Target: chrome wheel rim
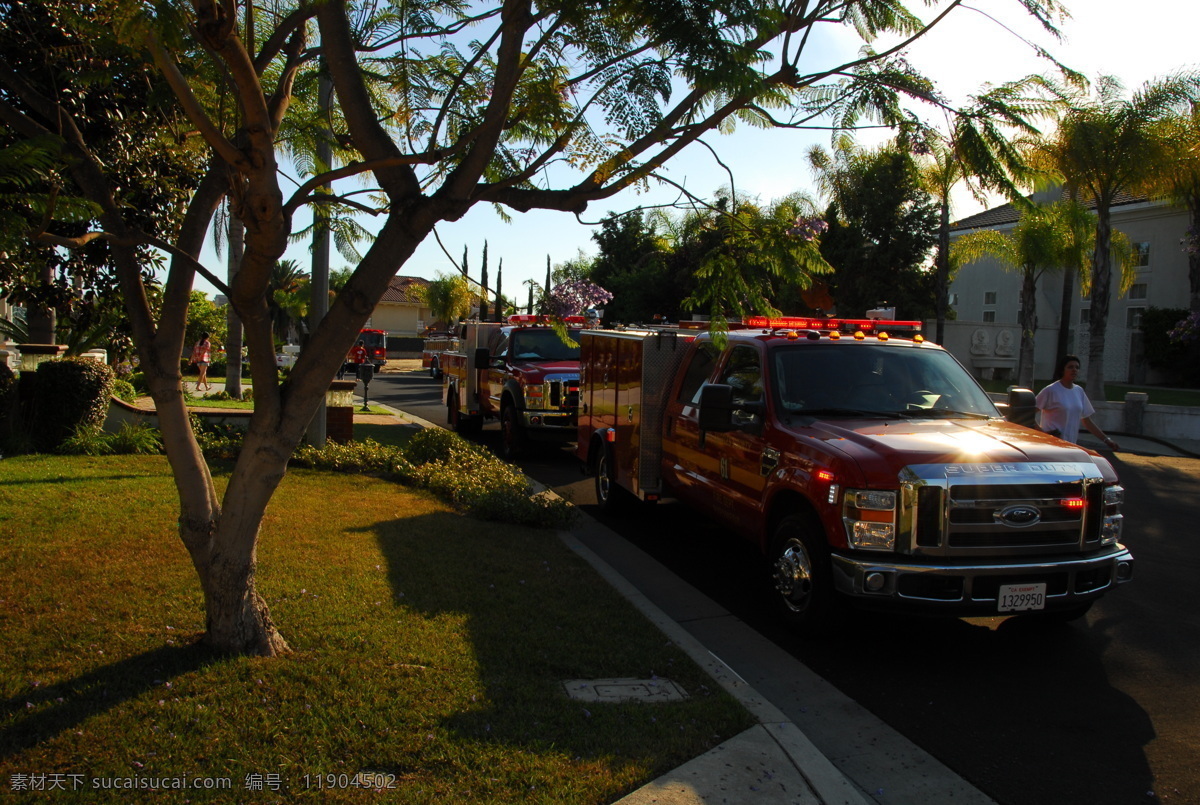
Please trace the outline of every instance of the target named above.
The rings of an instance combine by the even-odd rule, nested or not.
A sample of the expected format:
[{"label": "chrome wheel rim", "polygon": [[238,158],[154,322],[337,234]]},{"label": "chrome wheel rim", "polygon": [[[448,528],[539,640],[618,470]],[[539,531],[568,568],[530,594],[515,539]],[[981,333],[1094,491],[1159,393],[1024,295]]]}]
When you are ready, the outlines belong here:
[{"label": "chrome wheel rim", "polygon": [[794,537],[786,541],[774,565],[773,572],[775,588],[784,604],[793,611],[799,612],[805,610],[811,601],[813,591],[812,562],[802,542]]}]

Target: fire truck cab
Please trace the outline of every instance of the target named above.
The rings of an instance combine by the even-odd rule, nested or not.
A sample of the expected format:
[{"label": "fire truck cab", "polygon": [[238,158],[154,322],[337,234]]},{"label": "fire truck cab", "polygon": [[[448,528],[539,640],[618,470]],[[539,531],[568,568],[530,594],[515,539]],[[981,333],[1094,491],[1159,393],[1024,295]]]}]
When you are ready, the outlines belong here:
[{"label": "fire truck cab", "polygon": [[575,439],[577,425],[579,336],[587,320],[581,316],[562,319],[571,343],[565,341],[547,316],[512,316],[506,323],[466,322],[459,331],[459,348],[442,354],[443,402],[447,408],[447,421],[458,433],[476,434],[486,420],[500,420],[503,455],[514,459],[526,451],[531,441],[569,443]]}]

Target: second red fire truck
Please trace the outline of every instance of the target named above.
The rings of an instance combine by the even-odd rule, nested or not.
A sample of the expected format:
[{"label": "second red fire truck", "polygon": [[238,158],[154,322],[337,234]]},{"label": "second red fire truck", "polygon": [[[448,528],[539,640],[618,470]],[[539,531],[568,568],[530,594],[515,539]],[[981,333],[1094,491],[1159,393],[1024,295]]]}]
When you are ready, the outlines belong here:
[{"label": "second red fire truck", "polygon": [[[579,337],[588,321],[585,317],[566,317],[557,330],[549,318],[535,315],[511,316],[507,323],[465,322],[458,331],[458,349],[442,353],[443,396],[448,422],[458,433],[475,434],[487,420],[500,420],[503,455],[511,459],[523,454],[531,441],[572,442],[576,435],[579,376]],[[570,342],[562,338],[563,327]]]}]

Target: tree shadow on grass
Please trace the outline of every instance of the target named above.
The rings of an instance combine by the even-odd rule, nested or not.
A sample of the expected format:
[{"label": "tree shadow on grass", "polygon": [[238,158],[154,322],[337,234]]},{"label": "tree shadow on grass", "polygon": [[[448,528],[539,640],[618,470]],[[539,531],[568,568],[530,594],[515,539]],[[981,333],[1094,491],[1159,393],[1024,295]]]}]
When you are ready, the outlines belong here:
[{"label": "tree shadow on grass", "polygon": [[[499,743],[536,754],[595,759],[598,764],[633,765],[659,773],[708,749],[750,725],[747,713],[559,538],[554,530],[513,527],[441,513],[376,524],[372,528],[384,556],[395,602],[431,620],[451,613],[462,618],[485,700],[442,719],[444,727],[479,745]],[[562,683],[571,679],[650,678],[657,676],[677,681],[691,696],[678,703],[584,703],[569,699]]]},{"label": "tree shadow on grass", "polygon": [[0,703],[0,758],[9,758],[76,727],[88,719],[133,699],[169,681],[227,658],[198,642],[188,646],[166,646],[97,668],[86,674],[51,685],[32,687]]}]

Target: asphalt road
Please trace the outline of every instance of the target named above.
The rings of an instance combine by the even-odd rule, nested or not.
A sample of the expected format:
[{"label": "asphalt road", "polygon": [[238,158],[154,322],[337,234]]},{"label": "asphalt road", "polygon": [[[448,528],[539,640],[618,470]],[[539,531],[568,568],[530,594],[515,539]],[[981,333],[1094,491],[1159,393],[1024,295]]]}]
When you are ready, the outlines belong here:
[{"label": "asphalt road", "polygon": [[[595,508],[591,484],[567,450],[541,449],[521,464],[527,474],[551,487],[652,556],[1002,805],[1125,805],[1156,802],[1200,804],[1200,619],[1192,591],[1200,574],[1200,459],[1117,455],[1116,465],[1126,489],[1126,542],[1137,560],[1135,581],[1103,598],[1083,622],[1057,628],[1034,627],[1019,618],[955,620],[860,616],[843,638],[819,642],[798,639],[773,618],[762,594],[764,571],[758,556],[680,504],[659,504],[624,519],[604,518]],[[372,398],[439,424],[446,422],[438,382],[414,373],[382,375],[371,385]],[[822,746],[817,736],[810,736],[830,758],[846,754],[846,747]],[[481,441],[497,445],[499,432],[494,424],[485,428]]]}]

